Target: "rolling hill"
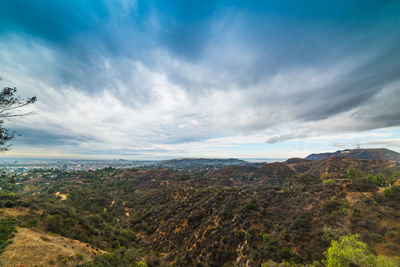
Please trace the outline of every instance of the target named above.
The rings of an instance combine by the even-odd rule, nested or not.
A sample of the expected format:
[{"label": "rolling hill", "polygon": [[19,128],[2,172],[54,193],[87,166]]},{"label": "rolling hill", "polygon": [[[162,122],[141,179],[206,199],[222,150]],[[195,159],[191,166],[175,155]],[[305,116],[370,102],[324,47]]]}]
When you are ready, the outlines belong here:
[{"label": "rolling hill", "polygon": [[308,160],[321,160],[326,159],[333,156],[338,157],[344,158],[363,159],[389,160],[400,161],[400,153],[384,148],[377,149],[353,149],[339,150],[335,152],[330,153],[330,152],[325,153],[311,154],[304,159]]},{"label": "rolling hill", "polygon": [[[95,171],[83,171],[71,172],[56,170],[36,170],[24,175],[17,176],[14,184],[0,184],[3,189],[10,188],[14,193],[0,195],[0,206],[3,217],[15,218],[18,232],[14,238],[14,244],[9,245],[3,255],[10,260],[7,250],[34,253],[35,249],[51,251],[61,249],[63,256],[59,260],[48,257],[47,262],[81,263],[85,260],[94,260],[82,266],[136,266],[144,261],[149,266],[258,266],[268,261],[280,262],[287,261],[297,264],[320,261],[334,236],[357,234],[378,254],[394,256],[400,253],[400,194],[395,193],[396,185],[385,189],[383,185],[377,186],[374,175],[379,174],[383,182],[399,174],[400,168],[392,161],[332,157],[322,160],[289,159],[285,162],[257,165],[235,165],[195,174],[159,169],[148,170],[138,169],[121,170],[109,168]],[[353,165],[360,174],[360,182],[347,180],[347,169]],[[29,236],[43,247],[27,246],[21,240],[21,236]],[[108,253],[97,256],[90,251],[104,250]],[[69,240],[78,240],[82,245],[71,246]],[[325,185],[324,179],[331,179],[330,184]],[[25,209],[25,213],[16,213],[21,209]],[[44,264],[38,259],[36,264]],[[369,183],[369,188],[363,185]],[[81,251],[86,246],[88,250]]]}]

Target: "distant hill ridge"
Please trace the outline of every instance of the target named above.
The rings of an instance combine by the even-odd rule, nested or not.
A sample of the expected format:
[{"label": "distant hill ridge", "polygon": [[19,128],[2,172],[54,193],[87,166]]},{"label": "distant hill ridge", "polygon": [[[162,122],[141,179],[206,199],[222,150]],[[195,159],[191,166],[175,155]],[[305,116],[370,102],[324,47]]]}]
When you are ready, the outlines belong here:
[{"label": "distant hill ridge", "polygon": [[179,159],[175,159],[162,161],[158,164],[162,166],[165,165],[182,166],[203,165],[211,165],[209,164],[216,165],[244,165],[249,164],[249,162],[242,160],[233,158],[223,159],[198,158],[183,158]]},{"label": "distant hill ridge", "polygon": [[320,153],[308,155],[305,159],[308,160],[323,160],[332,157],[350,158],[357,159],[366,159],[387,160],[391,160],[400,161],[400,153],[384,148],[379,148],[377,149],[353,149],[339,150],[335,152]]}]

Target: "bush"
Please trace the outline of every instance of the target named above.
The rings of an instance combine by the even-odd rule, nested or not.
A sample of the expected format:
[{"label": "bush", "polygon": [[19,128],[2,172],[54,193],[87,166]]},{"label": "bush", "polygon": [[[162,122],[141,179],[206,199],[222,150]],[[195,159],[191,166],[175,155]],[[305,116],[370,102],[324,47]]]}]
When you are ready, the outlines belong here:
[{"label": "bush", "polygon": [[328,212],[333,212],[335,210],[339,209],[341,205],[341,202],[338,200],[335,199],[331,200],[327,200],[323,205],[324,210],[326,210]]},{"label": "bush", "polygon": [[384,196],[390,199],[396,200],[400,200],[400,186],[393,186],[384,190]]},{"label": "bush", "polygon": [[158,266],[160,263],[160,259],[156,255],[152,254],[145,256],[145,260],[146,266],[152,267],[153,266]]},{"label": "bush", "polygon": [[323,239],[330,242],[333,240],[340,240],[338,239],[342,236],[344,236],[344,230],[341,228],[333,228],[329,226],[325,225],[324,224],[323,231]]},{"label": "bush", "polygon": [[38,219],[36,218],[32,218],[28,220],[27,221],[26,223],[22,225],[22,227],[29,228],[33,228],[38,226]]},{"label": "bush", "polygon": [[371,233],[370,236],[369,236],[372,241],[376,243],[381,242],[385,241],[384,240],[384,238],[381,234],[377,233]]},{"label": "bush", "polygon": [[332,179],[326,179],[328,180],[324,180],[323,183],[324,186],[332,186],[336,184],[336,181]]},{"label": "bush", "polygon": [[329,249],[323,253],[326,259],[321,262],[327,267],[337,267],[364,266],[391,267],[399,266],[400,262],[399,258],[390,258],[382,256],[375,256],[370,250],[367,244],[363,242],[358,240],[358,235],[353,235],[349,236],[344,236],[337,241],[332,241]]},{"label": "bush", "polygon": [[352,183],[346,187],[349,191],[368,192],[374,192],[378,190],[378,187],[375,179],[372,179],[371,176],[368,176],[360,178],[354,179],[353,179]]},{"label": "bush", "polygon": [[11,217],[7,217],[9,218],[1,218],[0,221],[0,252],[1,254],[7,245],[8,245],[12,242],[11,240],[15,235],[16,231],[17,232],[15,228],[16,222],[15,218]]},{"label": "bush", "polygon": [[398,171],[394,172],[388,179],[387,182],[387,186],[391,186],[395,183],[400,179],[400,171]]},{"label": "bush", "polygon": [[378,186],[384,186],[386,185],[385,176],[384,178],[383,174],[379,173],[380,174],[377,174],[375,178],[376,178],[376,182]]},{"label": "bush", "polygon": [[247,204],[246,209],[249,210],[257,210],[257,203],[255,199],[254,199],[249,203]]},{"label": "bush", "polygon": [[355,169],[353,165],[351,165],[348,170],[347,173],[348,178],[352,180],[353,180],[357,179],[361,177],[361,174]]},{"label": "bush", "polygon": [[299,263],[301,262],[301,258],[290,250],[289,248],[285,247],[278,251],[278,256],[281,261],[291,262],[295,263]]}]

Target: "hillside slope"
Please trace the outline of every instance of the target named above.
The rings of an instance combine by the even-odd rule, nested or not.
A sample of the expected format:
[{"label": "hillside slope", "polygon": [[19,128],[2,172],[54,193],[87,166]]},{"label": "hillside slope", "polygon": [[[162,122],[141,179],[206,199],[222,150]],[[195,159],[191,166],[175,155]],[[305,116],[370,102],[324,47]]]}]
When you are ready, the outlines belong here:
[{"label": "hillside slope", "polygon": [[36,210],[32,210],[24,207],[17,207],[13,208],[0,208],[0,218],[16,218],[19,225],[24,225],[25,227],[17,227],[15,236],[11,240],[11,244],[7,245],[5,250],[0,256],[0,266],[75,266],[82,263],[90,261],[99,256],[105,253],[105,251],[100,250],[89,244],[76,240],[45,232],[38,228],[34,229],[30,228],[26,228],[29,223],[29,218],[40,217],[42,213]]},{"label": "hillside slope", "polygon": [[[332,236],[343,234],[360,234],[360,238],[380,254],[391,256],[400,254],[400,199],[395,190],[386,197],[384,189],[375,185],[367,188],[361,184],[355,184],[346,178],[347,169],[352,165],[363,175],[381,173],[384,180],[400,169],[394,162],[379,160],[363,160],[334,157],[323,160],[312,161],[296,159],[259,166],[232,166],[199,174],[180,173],[169,170],[118,170],[109,168],[95,171],[65,172],[56,170],[46,171],[34,171],[28,175],[17,177],[18,184],[13,187],[18,194],[0,195],[0,207],[28,207],[29,213],[12,215],[8,209],[7,216],[19,217],[22,222],[37,219],[37,230],[51,232],[87,243],[110,252],[108,262],[116,262],[123,266],[122,261],[133,263],[145,260],[149,266],[170,266],[165,264],[180,266],[256,266],[269,260],[277,262],[288,261],[300,263],[311,263],[322,258]],[[322,182],[327,178],[335,179],[328,186]],[[102,266],[103,257],[96,266]]]},{"label": "hillside slope", "polygon": [[333,156],[338,157],[346,158],[361,159],[368,159],[385,160],[389,160],[400,161],[400,153],[384,148],[380,148],[378,149],[353,149],[339,150],[335,152],[329,153],[331,152],[325,153],[311,154],[304,159],[309,160],[323,160]]},{"label": "hillside slope", "polygon": [[92,260],[104,252],[94,248],[88,244],[83,243],[79,241],[63,237],[19,227],[16,235],[13,239],[11,244],[7,247],[4,253],[0,256],[0,260],[4,266],[19,266],[20,263],[26,266],[72,266]]}]

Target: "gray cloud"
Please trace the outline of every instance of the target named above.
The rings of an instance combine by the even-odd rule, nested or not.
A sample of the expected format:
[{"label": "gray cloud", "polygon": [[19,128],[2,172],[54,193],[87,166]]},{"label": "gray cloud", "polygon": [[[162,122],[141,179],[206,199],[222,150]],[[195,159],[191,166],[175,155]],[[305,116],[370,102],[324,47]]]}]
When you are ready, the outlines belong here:
[{"label": "gray cloud", "polygon": [[[370,1],[357,4],[344,2],[334,3],[331,10],[319,5],[312,7],[305,3],[300,10],[281,3],[266,7],[264,2],[233,6],[212,1],[200,5],[194,1],[185,1],[172,4],[142,1],[130,6],[99,1],[95,4],[77,1],[55,3],[46,0],[41,6],[29,1],[24,3],[7,1],[1,17],[0,59],[5,63],[0,69],[15,84],[39,96],[38,108],[43,119],[35,118],[22,132],[28,138],[21,140],[21,144],[44,140],[60,145],[70,145],[107,142],[118,143],[112,149],[121,153],[120,142],[124,141],[131,146],[125,151],[144,150],[153,142],[164,145],[181,144],[240,134],[252,134],[273,129],[278,132],[265,141],[270,144],[296,139],[327,132],[360,131],[400,125],[399,93],[400,57],[397,52],[400,45],[399,24],[392,21],[399,3]],[[304,125],[301,131],[288,133],[281,129],[285,124]]]}]

